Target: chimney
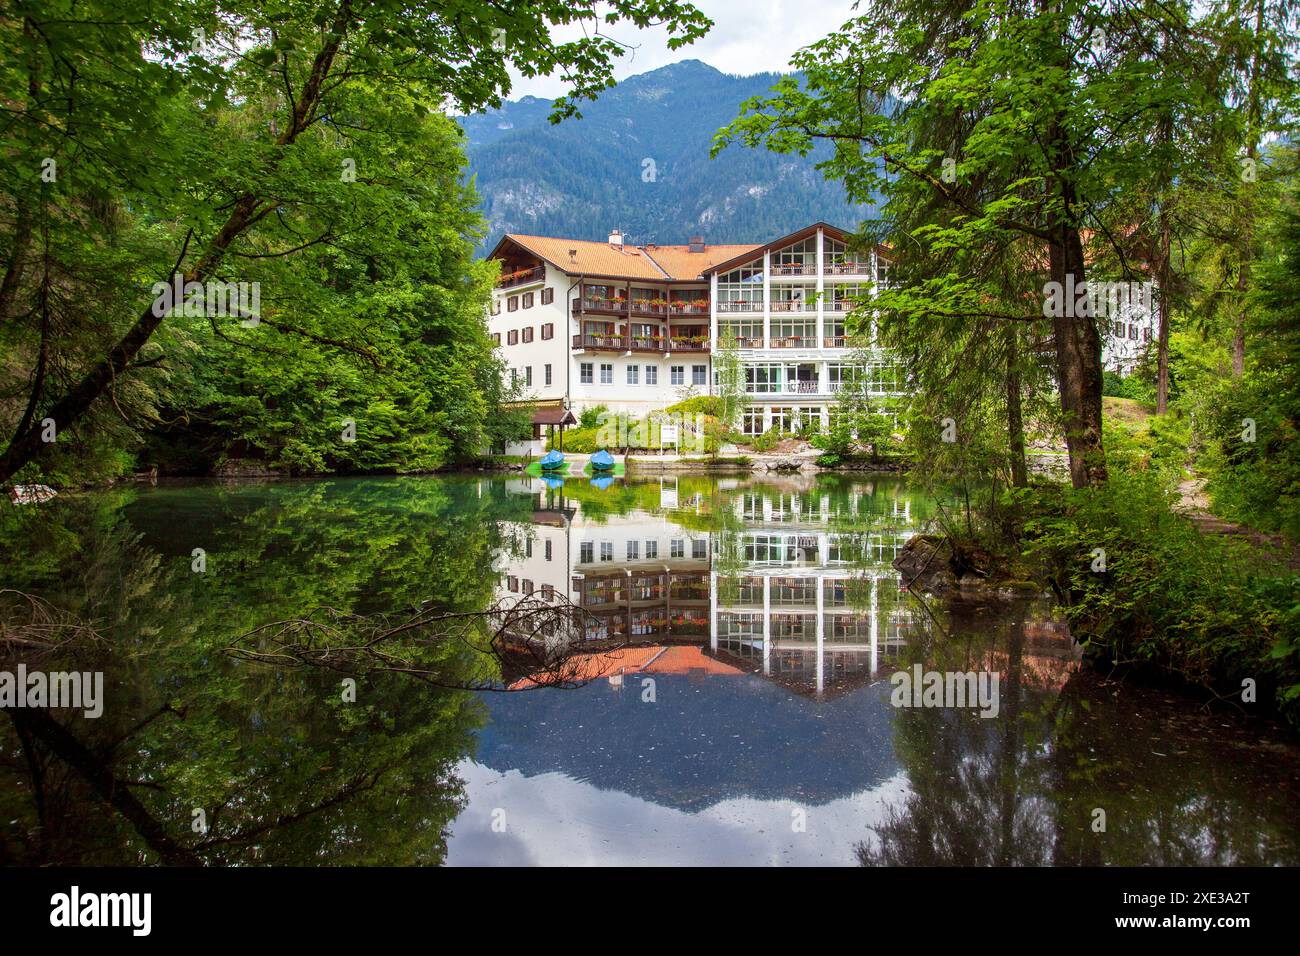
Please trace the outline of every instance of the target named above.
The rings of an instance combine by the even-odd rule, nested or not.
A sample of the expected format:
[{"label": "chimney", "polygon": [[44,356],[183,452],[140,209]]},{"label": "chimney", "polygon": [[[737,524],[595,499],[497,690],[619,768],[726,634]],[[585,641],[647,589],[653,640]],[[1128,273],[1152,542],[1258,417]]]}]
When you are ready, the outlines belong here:
[{"label": "chimney", "polygon": [[619,229],[615,229],[610,232],[608,241],[611,246],[621,248],[623,245],[623,235]]},{"label": "chimney", "polygon": [[690,237],[688,249],[692,253],[703,253],[705,250],[704,238],[701,236],[693,236]]}]

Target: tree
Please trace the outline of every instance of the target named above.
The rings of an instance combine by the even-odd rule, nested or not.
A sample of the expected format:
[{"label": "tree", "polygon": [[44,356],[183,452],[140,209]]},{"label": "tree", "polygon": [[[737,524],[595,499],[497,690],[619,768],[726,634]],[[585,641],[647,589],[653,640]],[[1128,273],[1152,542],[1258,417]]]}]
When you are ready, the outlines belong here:
[{"label": "tree", "polygon": [[745,387],[745,367],[739,356],[734,329],[726,328],[713,347],[712,362],[716,382],[715,393],[718,399],[718,418],[720,435],[711,444],[714,457],[718,455],[722,444],[734,430],[748,403]]},{"label": "tree", "polygon": [[[897,249],[919,241],[934,249],[976,250],[990,244],[1003,250],[1021,242],[1025,267],[1064,290],[1084,289],[1088,274],[1086,240],[1113,243],[1109,199],[1144,180],[1150,143],[1133,133],[1156,122],[1168,85],[1158,81],[1160,69],[1131,41],[1160,17],[1160,6],[1047,1],[1030,8],[1003,0],[934,4],[907,0],[882,0],[839,30],[795,55],[793,62],[806,78],[786,77],[768,95],[748,102],[737,120],[719,133],[714,150],[733,142],[806,155],[818,140],[835,144],[834,157],[820,165],[826,175],[840,179],[855,200],[885,199],[880,221],[869,225],[863,238],[884,240]],[[1077,488],[1105,480],[1106,468],[1101,435],[1101,334],[1087,309],[1062,308],[1050,317],[1055,376],[1073,483]],[[1047,286],[1034,298],[1008,309],[1003,291],[962,274],[957,288],[949,280],[909,294],[923,316],[1041,323]],[[945,219],[917,215],[931,205],[948,211]],[[954,297],[966,301],[961,312],[952,311]],[[926,222],[923,230],[907,231],[917,220]]]},{"label": "tree", "polygon": [[[506,8],[481,0],[450,9],[423,3],[378,6],[345,0],[324,7],[295,1],[273,7],[226,0],[213,7],[176,5],[162,13],[138,0],[36,3],[19,1],[0,23],[7,60],[0,77],[0,97],[19,106],[10,114],[12,147],[4,155],[5,274],[0,283],[0,322],[18,315],[39,328],[28,401],[0,461],[0,482],[49,449],[41,422],[51,420],[65,437],[143,367],[164,361],[155,336],[171,313],[139,286],[174,279],[202,286],[278,262],[291,306],[316,256],[327,250],[365,254],[371,231],[411,198],[384,167],[366,168],[365,159],[417,145],[426,115],[444,104],[466,112],[497,104],[510,88],[510,69],[530,77],[559,70],[572,87],[554,106],[556,122],[612,82],[612,62],[622,47],[597,29],[600,22],[665,23],[674,49],[701,36],[711,23],[692,6],[673,0],[614,0],[608,3],[535,0]],[[103,269],[121,278],[93,309],[97,336],[70,354],[50,355],[57,345],[44,303],[55,282],[31,276],[32,263],[49,260],[42,237],[94,225],[91,262],[102,267],[108,254],[128,259],[107,241],[111,215],[125,208],[139,216],[144,231],[130,271]],[[268,309],[261,324],[275,334],[350,353],[376,367],[384,362],[372,333],[382,317],[341,316],[340,327],[315,328],[298,316]],[[579,23],[596,26],[578,40],[555,42],[549,27]],[[53,362],[63,370],[56,392],[47,370]]]}]

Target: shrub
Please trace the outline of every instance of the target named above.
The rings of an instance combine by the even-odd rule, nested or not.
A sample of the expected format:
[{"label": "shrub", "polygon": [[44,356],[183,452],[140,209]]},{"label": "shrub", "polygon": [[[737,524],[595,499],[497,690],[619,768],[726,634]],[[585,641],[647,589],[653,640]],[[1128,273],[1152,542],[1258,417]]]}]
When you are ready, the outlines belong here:
[{"label": "shrub", "polygon": [[[1259,701],[1273,703],[1294,725],[1300,722],[1300,577],[1272,558],[1237,538],[1201,533],[1189,520],[1170,511],[1172,491],[1157,469],[1131,470],[1117,461],[1108,483],[1079,491],[1043,486],[1019,494],[1028,507],[1024,528],[1030,557],[1043,561],[1077,638],[1085,642],[1089,653],[1114,663],[1132,665],[1207,688],[1218,694],[1240,696],[1245,678],[1256,681]],[[1105,570],[1093,570],[1100,552],[1104,550]]]}]

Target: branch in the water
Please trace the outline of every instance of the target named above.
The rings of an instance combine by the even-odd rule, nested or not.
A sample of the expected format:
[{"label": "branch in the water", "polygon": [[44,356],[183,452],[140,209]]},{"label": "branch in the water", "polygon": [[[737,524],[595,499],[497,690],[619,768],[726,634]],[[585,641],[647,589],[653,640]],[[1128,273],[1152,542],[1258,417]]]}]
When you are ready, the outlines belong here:
[{"label": "branch in the water", "polygon": [[[502,600],[480,611],[457,612],[424,607],[404,614],[359,615],[322,607],[301,618],[274,621],[245,633],[226,649],[232,658],[277,667],[315,667],[354,676],[388,673],[399,674],[439,687],[477,691],[510,689],[509,673],[530,677],[527,687],[572,688],[587,684],[602,670],[592,667],[592,648],[584,640],[584,623],[589,614],[557,592],[549,596]],[[463,680],[449,673],[442,652],[454,641],[473,651],[494,658],[500,665],[503,679]],[[617,650],[622,644],[600,644],[601,652]]]},{"label": "branch in the water", "polygon": [[71,614],[60,610],[42,598],[13,589],[0,589],[0,662],[16,659],[20,655],[29,664],[36,657],[48,656],[71,644],[85,645],[106,643],[95,627]]}]

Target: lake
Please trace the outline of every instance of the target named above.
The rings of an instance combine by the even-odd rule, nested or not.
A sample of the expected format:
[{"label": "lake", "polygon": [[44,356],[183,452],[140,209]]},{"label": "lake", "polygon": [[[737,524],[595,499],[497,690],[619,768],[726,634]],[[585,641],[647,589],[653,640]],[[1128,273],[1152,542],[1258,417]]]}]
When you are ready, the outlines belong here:
[{"label": "lake", "polygon": [[[612,483],[491,476],[333,479],[260,483],[168,483],[62,496],[44,505],[0,510],[1,585],[48,601],[4,594],[9,635],[31,640],[10,650],[0,667],[103,673],[103,714],[11,707],[0,722],[0,860],[9,865],[196,863],[219,865],[509,864],[980,865],[1297,864],[1300,860],[1300,752],[1285,731],[1175,694],[1111,680],[1085,667],[1064,623],[1044,599],[947,607],[903,589],[891,559],[934,513],[936,501],[903,479],[819,475],[774,479],[686,476]],[[949,675],[944,696],[923,699],[920,678]],[[970,675],[970,697],[954,703],[952,675]],[[916,694],[899,699],[897,673],[915,674]]]}]

